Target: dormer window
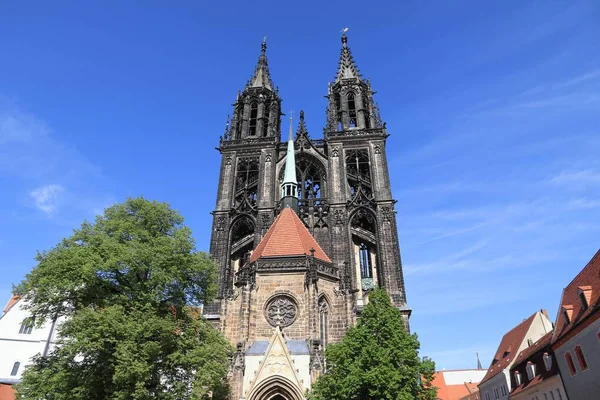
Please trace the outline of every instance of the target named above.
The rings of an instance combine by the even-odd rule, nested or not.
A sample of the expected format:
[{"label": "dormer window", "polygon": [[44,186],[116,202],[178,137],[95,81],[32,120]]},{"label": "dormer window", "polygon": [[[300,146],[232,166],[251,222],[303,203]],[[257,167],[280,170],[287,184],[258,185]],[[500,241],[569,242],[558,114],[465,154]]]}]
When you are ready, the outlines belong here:
[{"label": "dormer window", "polygon": [[567,325],[571,323],[572,316],[573,312],[573,306],[571,305],[564,305],[562,308],[563,315],[565,320],[565,322]]},{"label": "dormer window", "polygon": [[534,363],[530,362],[528,362],[526,366],[527,376],[528,374],[528,379],[531,380],[536,376],[536,366]]},{"label": "dormer window", "polygon": [[582,307],[582,311],[583,311],[587,310],[589,306],[589,302],[591,298],[591,290],[592,292],[591,286],[581,286],[579,287],[578,288],[578,294]]},{"label": "dormer window", "polygon": [[510,356],[510,351],[508,350],[506,350],[503,354],[502,358],[506,358],[509,354]]},{"label": "dormer window", "polygon": [[517,386],[521,385],[522,381],[521,379],[521,375],[519,371],[515,371],[514,373],[514,377],[516,385]]},{"label": "dormer window", "polygon": [[543,356],[543,360],[546,370],[547,371],[549,371],[551,369],[552,365],[552,359],[551,355],[546,352]]}]

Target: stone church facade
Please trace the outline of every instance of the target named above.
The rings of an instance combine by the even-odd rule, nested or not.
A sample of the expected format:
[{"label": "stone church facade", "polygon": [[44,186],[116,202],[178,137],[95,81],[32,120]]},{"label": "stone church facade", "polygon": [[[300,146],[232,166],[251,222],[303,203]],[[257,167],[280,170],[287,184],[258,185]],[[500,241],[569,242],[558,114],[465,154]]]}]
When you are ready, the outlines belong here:
[{"label": "stone church facade", "polygon": [[353,60],[345,33],[336,77],[328,86],[324,139],[313,139],[308,133],[302,112],[294,135],[291,118],[288,137],[281,141],[281,100],[278,89],[271,80],[266,55],[266,42],[262,43],[261,53],[253,75],[234,103],[234,108],[218,147],[222,157],[210,251],[219,266],[219,290],[217,300],[204,308],[204,316],[217,326],[237,348],[231,368],[232,399],[263,400],[301,400],[324,368],[323,350],[326,345],[341,340],[348,327],[353,325],[368,299],[369,291],[376,286],[384,287],[401,313],[407,330],[410,313],[406,300],[393,199],[391,194],[386,154],[387,129],[381,119],[370,82],[361,76]]}]

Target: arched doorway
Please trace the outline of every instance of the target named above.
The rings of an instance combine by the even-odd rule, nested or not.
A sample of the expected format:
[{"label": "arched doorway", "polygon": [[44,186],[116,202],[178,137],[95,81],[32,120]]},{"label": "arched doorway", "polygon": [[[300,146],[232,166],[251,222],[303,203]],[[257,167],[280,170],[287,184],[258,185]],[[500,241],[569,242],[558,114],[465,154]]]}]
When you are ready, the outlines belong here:
[{"label": "arched doorway", "polygon": [[254,389],[249,397],[250,400],[303,400],[304,397],[300,389],[287,379],[278,375],[261,383],[258,387]]}]

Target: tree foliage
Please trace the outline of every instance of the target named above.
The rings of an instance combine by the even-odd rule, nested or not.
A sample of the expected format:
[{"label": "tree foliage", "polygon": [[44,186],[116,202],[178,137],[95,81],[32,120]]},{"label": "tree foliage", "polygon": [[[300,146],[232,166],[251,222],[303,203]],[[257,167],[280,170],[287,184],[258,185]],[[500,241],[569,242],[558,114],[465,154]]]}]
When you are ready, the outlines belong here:
[{"label": "tree foliage", "polygon": [[17,388],[19,399],[75,400],[94,399],[136,400],[141,399],[200,399],[212,394],[213,398],[225,398],[227,394],[226,376],[230,346],[220,334],[198,315],[197,305],[211,300],[215,293],[216,267],[206,254],[196,251],[190,229],[183,224],[183,218],[166,204],[135,198],[109,208],[92,223],[83,222],[82,226],[52,249],[38,254],[37,265],[14,290],[20,294],[36,321],[61,320],[59,344],[48,356],[38,356],[24,374],[22,382]]},{"label": "tree foliage", "polygon": [[393,306],[387,293],[382,289],[376,289],[369,296],[369,302],[364,308],[356,325],[348,330],[340,343],[328,345],[325,352],[326,372],[316,381],[311,394],[311,400],[432,400],[436,398],[436,390],[431,385],[435,366],[432,360],[426,358],[422,359],[418,356],[419,344],[417,335],[407,333],[402,322],[400,311]]}]

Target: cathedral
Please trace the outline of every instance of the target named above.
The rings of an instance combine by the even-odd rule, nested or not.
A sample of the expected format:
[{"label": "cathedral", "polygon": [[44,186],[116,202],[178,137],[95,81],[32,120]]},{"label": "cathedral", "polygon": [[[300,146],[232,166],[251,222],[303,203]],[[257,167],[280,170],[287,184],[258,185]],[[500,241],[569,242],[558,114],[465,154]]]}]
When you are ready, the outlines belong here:
[{"label": "cathedral", "polygon": [[384,287],[400,311],[407,331],[411,309],[407,306],[394,207],[395,201],[392,197],[386,155],[386,140],[389,135],[381,119],[370,81],[362,77],[354,61],[344,32],[339,63],[334,81],[328,84],[326,117],[323,139],[312,138],[306,128],[304,114],[301,110],[295,132],[290,114],[289,131],[281,125],[281,97],[270,76],[264,41],[254,73],[233,105],[233,112],[218,147],[222,157],[210,247],[210,252],[219,267],[217,300],[204,306],[204,316],[219,329],[236,347],[230,370],[231,398],[237,400],[301,400],[324,368],[323,350],[328,344],[341,340],[346,330],[355,323],[375,286]]}]

